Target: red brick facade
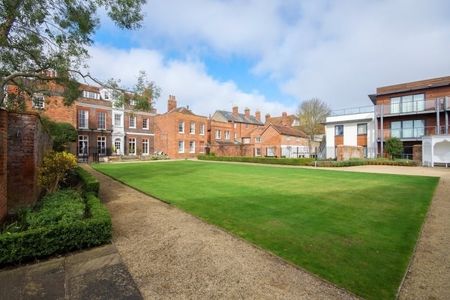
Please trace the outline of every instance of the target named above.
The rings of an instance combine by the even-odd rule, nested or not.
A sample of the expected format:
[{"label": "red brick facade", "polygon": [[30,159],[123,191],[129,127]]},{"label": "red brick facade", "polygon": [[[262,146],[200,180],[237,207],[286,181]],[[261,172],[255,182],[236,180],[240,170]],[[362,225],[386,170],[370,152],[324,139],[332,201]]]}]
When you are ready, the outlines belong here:
[{"label": "red brick facade", "polygon": [[170,96],[168,103],[169,112],[155,116],[155,151],[165,153],[171,158],[193,158],[200,154],[204,154],[206,150],[207,140],[207,117],[196,115],[186,108],[176,106],[176,100],[174,96]]},{"label": "red brick facade", "polygon": [[8,119],[6,110],[0,109],[0,223],[3,221],[7,214],[7,121]]},{"label": "red brick facade", "polygon": [[8,125],[7,166],[8,173],[7,180],[8,210],[14,209],[34,203],[38,198],[41,192],[41,188],[37,185],[38,169],[42,161],[44,154],[51,150],[52,144],[51,139],[43,127],[38,114],[34,113],[8,113]]}]

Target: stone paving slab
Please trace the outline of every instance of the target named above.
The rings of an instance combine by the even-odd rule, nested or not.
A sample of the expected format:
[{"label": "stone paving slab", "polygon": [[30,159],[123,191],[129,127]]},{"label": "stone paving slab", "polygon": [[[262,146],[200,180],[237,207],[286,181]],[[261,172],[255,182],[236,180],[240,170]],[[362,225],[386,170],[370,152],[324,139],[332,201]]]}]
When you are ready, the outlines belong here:
[{"label": "stone paving slab", "polygon": [[126,267],[123,263],[114,245],[108,245],[69,255],[61,258],[57,258],[8,270],[0,271],[0,300],[8,299],[143,299]]}]

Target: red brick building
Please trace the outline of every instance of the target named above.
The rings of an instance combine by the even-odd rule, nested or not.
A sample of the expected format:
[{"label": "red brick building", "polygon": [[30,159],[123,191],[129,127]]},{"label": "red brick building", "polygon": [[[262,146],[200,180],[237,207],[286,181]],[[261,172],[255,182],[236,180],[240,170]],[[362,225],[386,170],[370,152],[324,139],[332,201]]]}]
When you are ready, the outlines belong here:
[{"label": "red brick building", "polygon": [[165,153],[171,158],[192,158],[198,155],[206,153],[207,135],[207,117],[194,114],[192,111],[184,107],[177,107],[177,102],[175,96],[170,95],[168,101],[168,105],[167,112],[156,116],[155,119],[155,151]]},{"label": "red brick building", "polygon": [[99,87],[81,84],[80,89],[81,95],[71,106],[64,106],[63,87],[56,85],[51,85],[51,96],[40,94],[35,94],[30,101],[26,101],[27,110],[35,111],[55,121],[70,123],[78,130],[78,136],[76,144],[73,150],[81,161],[112,155],[149,155],[154,153],[154,122],[155,112],[134,111],[132,107],[115,107],[110,91]]},{"label": "red brick building", "polygon": [[254,130],[265,125],[261,121],[261,115],[259,111],[255,112],[255,116],[250,115],[250,111],[247,107],[244,111],[244,114],[239,113],[237,106],[233,107],[231,112],[219,110],[215,112],[208,122],[208,138],[209,150],[210,152],[220,156],[253,156],[252,148],[248,145],[252,144],[251,139],[251,135]]},{"label": "red brick building", "polygon": [[384,156],[384,142],[391,137],[396,137],[402,139],[404,146],[404,156],[412,159],[413,145],[422,144],[422,137],[432,135],[449,134],[449,122],[450,100],[450,76],[442,77],[376,88],[376,93],[369,96],[375,106],[375,125],[378,155]]},{"label": "red brick building", "polygon": [[289,115],[285,112],[283,112],[281,116],[277,117],[271,117],[270,114],[266,114],[265,119],[265,123],[267,124],[269,123],[275,125],[293,127],[298,127],[300,126],[300,122],[298,117],[297,116],[293,114]]}]

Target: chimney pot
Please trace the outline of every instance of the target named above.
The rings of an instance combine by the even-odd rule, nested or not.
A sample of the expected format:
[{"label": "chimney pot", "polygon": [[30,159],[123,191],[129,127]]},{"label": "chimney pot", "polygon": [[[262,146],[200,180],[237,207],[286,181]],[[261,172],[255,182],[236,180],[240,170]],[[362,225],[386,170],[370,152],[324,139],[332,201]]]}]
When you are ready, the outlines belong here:
[{"label": "chimney pot", "polygon": [[177,107],[177,103],[176,99],[174,95],[169,95],[167,112],[168,111],[170,111],[176,108]]},{"label": "chimney pot", "polygon": [[269,123],[269,118],[270,120],[271,116],[270,114],[266,114],[265,117],[265,122],[266,124]]},{"label": "chimney pot", "polygon": [[233,106],[232,109],[232,114],[234,115],[238,115],[238,106]]},{"label": "chimney pot", "polygon": [[260,111],[256,111],[255,114],[255,118],[259,121],[261,121],[261,112]]},{"label": "chimney pot", "polygon": [[250,117],[250,110],[251,109],[247,108],[244,110],[245,114],[246,117]]}]

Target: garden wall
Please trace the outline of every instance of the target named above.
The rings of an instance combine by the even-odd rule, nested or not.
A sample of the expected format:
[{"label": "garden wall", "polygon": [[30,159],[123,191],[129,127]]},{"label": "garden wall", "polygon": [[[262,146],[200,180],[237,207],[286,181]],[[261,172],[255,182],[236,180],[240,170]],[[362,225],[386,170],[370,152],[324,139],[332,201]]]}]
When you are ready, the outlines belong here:
[{"label": "garden wall", "polygon": [[337,161],[343,161],[351,159],[363,159],[364,157],[364,152],[363,147],[359,146],[353,146],[340,145],[336,146],[336,155]]},{"label": "garden wall", "polygon": [[7,156],[7,119],[8,119],[6,110],[0,109],[0,224],[7,214],[7,160],[6,162]]},{"label": "garden wall", "polygon": [[37,113],[8,113],[7,123],[8,123],[7,137],[8,141],[7,146],[7,206],[8,210],[13,210],[19,207],[32,204],[38,200],[41,190],[37,183],[38,173],[38,168],[46,152],[52,149],[52,142],[50,137],[44,128]]}]

